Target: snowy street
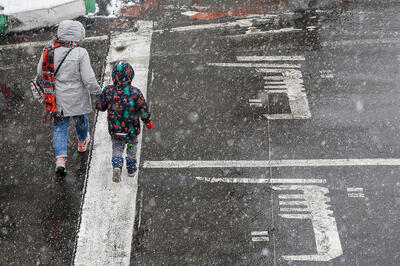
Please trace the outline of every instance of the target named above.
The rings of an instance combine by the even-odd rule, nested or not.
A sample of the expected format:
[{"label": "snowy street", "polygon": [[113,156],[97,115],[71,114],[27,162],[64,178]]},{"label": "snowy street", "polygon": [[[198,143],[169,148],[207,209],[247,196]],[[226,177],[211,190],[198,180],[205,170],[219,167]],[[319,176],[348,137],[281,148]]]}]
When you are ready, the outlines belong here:
[{"label": "snowy street", "polygon": [[0,46],[0,140],[0,265],[396,265],[400,263],[400,183],[398,175],[400,164],[400,96],[398,92],[400,81],[400,7],[397,0],[379,3],[366,0],[324,1],[145,0],[137,1],[96,0],[96,13],[77,18],[86,27],[86,37],[81,46],[87,49],[98,81],[104,86],[111,83],[111,70],[115,62],[125,59],[135,70],[134,85],[141,89],[151,109],[154,129],[143,129],[139,139],[137,158],[140,167],[133,178],[123,169],[121,183],[112,182],[111,141],[107,131],[106,113],[91,112],[90,119],[91,144],[89,153],[76,152],[76,135],[73,126],[69,132],[67,174],[64,182],[57,181],[54,172],[54,151],[52,143],[52,125],[41,123],[42,106],[32,98],[29,82],[36,74],[36,67],[45,43],[55,35],[56,25],[2,35]]}]

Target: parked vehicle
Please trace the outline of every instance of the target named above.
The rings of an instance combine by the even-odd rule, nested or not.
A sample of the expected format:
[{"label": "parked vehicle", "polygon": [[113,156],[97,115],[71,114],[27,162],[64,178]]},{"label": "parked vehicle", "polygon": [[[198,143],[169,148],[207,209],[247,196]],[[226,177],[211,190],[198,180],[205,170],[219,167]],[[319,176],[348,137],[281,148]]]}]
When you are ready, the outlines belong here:
[{"label": "parked vehicle", "polygon": [[30,30],[36,28],[51,26],[57,24],[63,20],[68,19],[73,19],[86,14],[95,12],[95,0],[54,0],[50,1],[36,0],[21,0],[17,1],[13,0],[0,0],[0,34],[3,34],[7,32],[17,32]]}]

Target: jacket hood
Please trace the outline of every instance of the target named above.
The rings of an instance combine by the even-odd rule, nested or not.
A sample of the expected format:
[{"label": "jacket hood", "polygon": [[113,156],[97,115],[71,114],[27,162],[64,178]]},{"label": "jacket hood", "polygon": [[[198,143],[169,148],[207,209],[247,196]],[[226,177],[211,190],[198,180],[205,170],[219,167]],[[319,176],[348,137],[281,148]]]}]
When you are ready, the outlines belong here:
[{"label": "jacket hood", "polygon": [[130,85],[133,79],[135,74],[133,68],[129,63],[121,61],[119,61],[114,65],[112,73],[113,82],[115,86]]},{"label": "jacket hood", "polygon": [[60,23],[58,28],[57,35],[60,40],[67,41],[72,41],[77,42],[82,41],[85,37],[85,29],[81,23],[77,21],[69,20],[65,20]]}]

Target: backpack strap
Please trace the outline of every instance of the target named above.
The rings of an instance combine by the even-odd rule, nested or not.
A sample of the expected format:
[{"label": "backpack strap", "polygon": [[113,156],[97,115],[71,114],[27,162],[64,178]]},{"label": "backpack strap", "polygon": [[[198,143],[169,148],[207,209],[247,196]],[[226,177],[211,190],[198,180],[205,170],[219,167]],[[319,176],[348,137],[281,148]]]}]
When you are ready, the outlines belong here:
[{"label": "backpack strap", "polygon": [[61,66],[65,60],[66,58],[72,50],[73,49],[75,48],[71,48],[66,54],[58,66],[54,74],[54,78],[56,76]]}]

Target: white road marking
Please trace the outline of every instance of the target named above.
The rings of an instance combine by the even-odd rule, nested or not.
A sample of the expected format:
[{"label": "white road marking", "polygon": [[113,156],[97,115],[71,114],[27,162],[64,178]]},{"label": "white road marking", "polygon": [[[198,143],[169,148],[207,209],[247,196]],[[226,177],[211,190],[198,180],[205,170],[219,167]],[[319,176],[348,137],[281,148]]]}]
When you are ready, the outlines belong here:
[{"label": "white road marking", "polygon": [[267,231],[252,231],[251,234],[252,236],[256,236],[265,235],[265,236],[269,235],[269,232]]},{"label": "white road marking", "polygon": [[347,191],[350,192],[363,192],[363,188],[347,188]]},{"label": "white road marking", "polygon": [[303,30],[301,29],[293,28],[293,27],[277,29],[275,30],[269,30],[263,31],[257,28],[252,27],[248,27],[250,28],[244,33],[246,34],[228,35],[222,35],[218,37],[223,38],[244,38],[248,37],[252,35],[259,35],[276,34],[292,32],[299,32]]},{"label": "white road marking", "polygon": [[[325,183],[326,179],[261,179],[239,178],[212,178],[196,177],[196,179],[206,182],[245,183],[262,183],[254,180],[263,180],[263,183],[274,183],[282,182],[287,183],[281,185],[273,184],[272,189],[283,193],[278,196],[280,205],[290,206],[291,205],[296,207],[281,207],[279,213],[282,218],[293,219],[310,219],[312,223],[315,238],[317,253],[309,255],[288,255],[282,256],[283,259],[291,261],[329,261],[342,255],[343,253],[336,222],[331,209],[330,199],[327,195],[329,192],[328,188],[318,185],[318,183]],[[301,201],[292,201],[292,198],[301,199]],[[305,182],[302,184],[294,184],[294,182],[298,183]],[[313,181],[317,184],[312,184],[310,181]],[[292,193],[297,191],[297,195]]]},{"label": "white road marking", "polygon": [[263,105],[261,100],[259,99],[249,99],[249,105],[253,107],[262,107]]},{"label": "white road marking", "polygon": [[295,200],[293,199],[298,200],[305,200],[303,199],[302,199],[301,194],[279,194],[278,197],[280,199],[290,199]]},{"label": "white road marking", "polygon": [[[134,225],[136,206],[138,171],[134,177],[127,177],[125,167],[123,170],[121,183],[113,183],[111,179],[112,174],[111,157],[111,143],[107,128],[106,112],[99,112],[94,138],[94,142],[83,205],[74,261],[74,265],[129,265],[130,260],[132,236]],[[107,59],[104,84],[111,84],[111,77],[112,63],[119,60],[125,60],[132,64],[135,71],[135,78],[133,82],[146,97],[152,32],[152,22],[142,21],[138,33],[126,33],[112,36],[111,45]],[[142,133],[139,138],[137,158],[140,163],[140,157]],[[114,48],[123,45],[128,47],[123,52]]]},{"label": "white road marking", "polygon": [[255,184],[259,183],[261,184],[265,183],[274,184],[321,184],[327,183],[325,179],[286,179],[288,178],[280,179],[256,178],[220,178],[200,177],[196,177],[197,180],[202,181],[213,183],[251,183]]},{"label": "white road marking", "polygon": [[[282,93],[287,94],[289,102],[291,113],[281,114],[266,114],[263,116],[270,120],[285,119],[309,119],[311,115],[307,98],[303,84],[303,80],[301,71],[297,69],[302,66],[298,64],[266,63],[260,63],[260,61],[268,62],[272,62],[276,61],[280,62],[287,61],[305,61],[305,56],[238,56],[237,59],[240,63],[208,63],[209,66],[230,67],[240,67],[255,68],[257,72],[264,73],[265,84],[264,88],[274,90],[276,91],[267,91],[267,93]],[[281,87],[275,87],[269,84],[270,80],[275,81],[280,80],[279,84],[274,86],[282,86],[287,90],[280,91]],[[260,103],[262,99],[258,99]],[[251,61],[249,62],[243,62],[245,61]],[[278,76],[275,74],[281,74]]]},{"label": "white road marking", "polygon": [[[285,208],[280,208],[280,212],[289,212],[293,213],[302,212],[308,212],[311,210],[308,208],[287,208],[283,207]],[[301,206],[304,206],[304,203],[302,203]]]},{"label": "white road marking", "polygon": [[[8,50],[25,48],[32,47],[44,47],[47,43],[49,41],[40,41],[36,42],[28,42],[13,44],[4,45],[0,45],[0,50]],[[88,37],[82,42],[87,42],[98,41],[107,40],[109,37],[106,35],[101,35],[103,36],[98,36]]]},{"label": "white road marking", "polygon": [[394,159],[377,158],[375,159],[309,159],[287,160],[214,160],[206,161],[202,160],[186,161],[145,161],[143,165],[144,168],[258,168],[281,167],[331,167],[354,166],[400,166],[400,159]]},{"label": "white road marking", "polygon": [[353,198],[362,198],[364,197],[363,188],[348,188],[347,187],[348,197]]},{"label": "white road marking", "polygon": [[237,60],[240,61],[304,61],[306,57],[302,56],[237,56]]},{"label": "white road marking", "polygon": [[[223,28],[223,29],[235,27],[246,28],[253,26],[256,23],[266,23],[271,20],[272,17],[269,15],[259,15],[261,16],[248,17],[244,19],[239,19],[231,22],[215,23],[201,24],[186,26],[172,28],[168,31],[177,32],[192,31],[196,30],[215,29]],[[163,32],[168,30],[161,30],[159,31],[154,31],[157,32]]]},{"label": "white road marking", "polygon": [[364,198],[365,194],[364,196],[364,193],[348,193],[348,197],[351,198]]},{"label": "white road marking", "polygon": [[338,46],[351,45],[360,45],[379,44],[400,44],[400,38],[384,38],[380,39],[374,39],[354,40],[347,40],[339,41],[321,42],[322,46],[329,47],[329,46],[334,47]]},{"label": "white road marking", "polygon": [[318,28],[315,26],[307,26],[307,30],[312,31],[316,30]]},{"label": "white road marking", "polygon": [[329,79],[334,78],[334,76],[332,72],[332,70],[321,70],[319,71],[320,73],[321,78],[325,78]]},{"label": "white road marking", "polygon": [[[335,219],[330,205],[330,198],[326,196],[329,192],[328,188],[316,185],[280,185],[271,187],[275,190],[288,192],[299,191],[302,193],[295,196],[297,197],[301,196],[304,201],[296,202],[296,205],[306,207],[304,208],[280,208],[279,217],[290,219],[310,219],[312,223],[316,244],[317,254],[307,255],[288,255],[282,256],[285,260],[296,261],[329,261],[337,257],[341,256],[343,252],[339,236]],[[279,197],[280,206],[282,201],[290,205],[295,205],[290,201],[284,201],[291,198],[286,196],[294,197],[289,193],[284,195],[288,198]]]},{"label": "white road marking", "polygon": [[[281,201],[280,200],[279,205],[286,205],[284,206],[289,205],[296,206],[300,205],[304,205],[304,201],[298,201],[293,200],[289,201]],[[286,198],[278,197],[281,199],[285,199]],[[300,194],[295,196],[299,197],[299,195],[302,195]],[[281,195],[284,196],[286,195]],[[288,199],[287,197],[286,199]]]},{"label": "white road marking", "polygon": [[302,65],[284,64],[274,64],[256,63],[208,63],[206,64],[210,66],[229,67],[234,67],[253,68],[285,68],[283,69],[292,68],[300,68],[301,66]]},{"label": "white road marking", "polygon": [[[266,118],[274,120],[275,119],[307,119],[311,117],[311,113],[309,107],[307,96],[304,89],[301,71],[296,69],[286,69],[279,71],[271,69],[260,68],[255,70],[266,74],[268,78],[268,74],[275,74],[277,73],[282,74],[282,82],[286,85],[287,93],[288,98],[291,112],[290,114],[272,114],[264,115]],[[274,75],[270,77],[275,77]]]},{"label": "white road marking", "polygon": [[[279,81],[283,82],[283,76],[264,76],[263,79],[267,81]],[[275,73],[277,72],[272,72]]]},{"label": "white road marking", "polygon": [[268,231],[253,231],[252,233],[251,231],[252,241],[255,242],[268,242],[269,240],[269,236],[267,235],[269,235]]},{"label": "white road marking", "polygon": [[254,236],[256,237],[252,237],[252,241],[255,242],[267,242],[269,241],[269,237],[267,236]]},{"label": "white road marking", "polygon": [[266,93],[273,94],[287,94],[287,90],[286,89],[270,88],[272,87],[268,88],[269,89],[265,91]]}]

